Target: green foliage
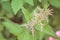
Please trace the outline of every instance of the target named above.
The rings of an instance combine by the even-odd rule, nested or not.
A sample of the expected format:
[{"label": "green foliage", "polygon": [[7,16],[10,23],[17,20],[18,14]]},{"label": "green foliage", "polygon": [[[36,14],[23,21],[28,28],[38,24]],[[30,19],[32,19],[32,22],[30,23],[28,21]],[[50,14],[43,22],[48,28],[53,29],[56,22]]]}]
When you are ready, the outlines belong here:
[{"label": "green foliage", "polygon": [[52,36],[56,36],[54,31],[51,26],[47,25],[45,25],[44,30],[45,33],[51,35]]},{"label": "green foliage", "polygon": [[31,20],[33,16],[32,14],[28,12],[25,8],[22,8],[22,10],[27,22],[31,21]]},{"label": "green foliage", "polygon": [[49,3],[53,6],[57,8],[60,8],[60,0],[49,0]]},{"label": "green foliage", "polygon": [[25,2],[31,5],[33,5],[33,0],[12,0],[12,4],[11,2],[12,8],[14,13],[16,14],[19,10],[20,9],[22,8]]},{"label": "green foliage", "polygon": [[[59,11],[58,13],[58,9],[55,9],[56,6],[56,8],[60,8],[60,6],[59,3],[60,5],[60,1],[58,0],[1,0],[0,3],[0,40],[44,40],[42,39],[47,40],[48,40],[49,36],[57,37],[56,36],[55,31],[58,30],[60,30],[60,21],[59,23],[60,17],[60,9],[59,10]],[[48,12],[51,13],[49,8],[53,8],[54,10],[52,10],[56,13],[51,16],[49,16],[50,14],[49,15]],[[46,12],[47,9],[47,13],[48,15],[47,16],[45,12]],[[53,7],[50,6],[54,6],[54,8]],[[42,10],[39,9],[40,7],[41,9]],[[52,18],[52,19],[49,18],[53,17]],[[58,40],[60,40],[59,37]],[[44,18],[45,16],[45,20]],[[48,21],[50,22],[47,22]]]},{"label": "green foliage", "polygon": [[12,4],[11,2],[12,8],[14,13],[16,14],[19,10],[20,9],[22,8],[24,3],[23,4],[23,0],[12,0]]},{"label": "green foliage", "polygon": [[33,5],[33,0],[25,0],[23,1],[33,6],[34,4]]},{"label": "green foliage", "polygon": [[11,33],[16,36],[21,33],[23,29],[21,29],[20,25],[19,25],[8,20],[6,20],[6,21],[2,23],[4,26],[5,24],[5,26],[9,31]]},{"label": "green foliage", "polygon": [[3,36],[1,32],[0,35],[0,40],[6,40]]},{"label": "green foliage", "polygon": [[2,8],[5,13],[5,14],[8,18],[12,18],[14,16],[12,12],[11,5],[9,1],[8,0],[4,1],[2,0]]},{"label": "green foliage", "polygon": [[20,35],[18,35],[18,40],[30,40],[30,33],[27,31],[24,32]]},{"label": "green foliage", "polygon": [[48,0],[41,0],[42,4],[42,7],[45,9],[47,9],[49,5],[48,2]]}]

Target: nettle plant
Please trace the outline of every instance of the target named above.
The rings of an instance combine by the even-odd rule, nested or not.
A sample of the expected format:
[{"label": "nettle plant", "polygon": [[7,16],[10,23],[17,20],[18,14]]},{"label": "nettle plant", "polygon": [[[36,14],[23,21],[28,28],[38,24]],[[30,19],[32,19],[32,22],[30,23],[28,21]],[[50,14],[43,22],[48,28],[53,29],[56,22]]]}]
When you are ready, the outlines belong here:
[{"label": "nettle plant", "polygon": [[[60,31],[58,31],[57,30],[60,30],[58,29],[57,28],[57,27],[54,26],[59,26],[59,25],[59,23],[57,22],[59,19],[59,15],[57,18],[57,14],[54,14],[59,12],[57,11],[58,9],[58,7],[60,10],[60,1],[58,0],[0,0],[0,40],[60,40]],[[57,32],[55,34],[55,31],[57,31]],[[55,9],[56,8],[57,8],[57,10]],[[59,28],[60,28],[60,27],[58,27]]]}]

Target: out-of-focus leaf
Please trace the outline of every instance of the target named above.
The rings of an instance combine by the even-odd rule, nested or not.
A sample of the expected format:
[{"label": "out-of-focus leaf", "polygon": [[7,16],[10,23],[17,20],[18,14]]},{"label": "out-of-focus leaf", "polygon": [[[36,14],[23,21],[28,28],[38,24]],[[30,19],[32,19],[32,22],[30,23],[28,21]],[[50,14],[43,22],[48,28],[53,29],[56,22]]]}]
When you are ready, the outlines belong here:
[{"label": "out-of-focus leaf", "polygon": [[23,4],[23,0],[12,0],[12,1],[11,5],[14,13],[15,14],[21,9],[24,3]]},{"label": "out-of-focus leaf", "polygon": [[40,31],[39,34],[39,40],[42,40],[45,34],[44,32]]},{"label": "out-of-focus leaf", "polygon": [[23,32],[23,33],[18,35],[18,40],[30,40],[30,33],[27,31]]},{"label": "out-of-focus leaf", "polygon": [[40,31],[40,25],[37,24],[35,27],[35,29],[39,31],[39,40],[43,40],[42,39],[46,33],[47,34],[55,37],[56,36],[54,31],[50,25],[48,25],[48,24],[43,27],[43,31]]},{"label": "out-of-focus leaf", "polygon": [[36,34],[40,34],[37,36],[39,36],[39,40],[43,40],[42,39],[46,33],[45,33],[42,31],[40,31],[40,25],[36,24],[35,27],[36,30],[38,30],[38,33]]},{"label": "out-of-focus leaf", "polygon": [[2,8],[5,14],[8,18],[12,18],[14,15],[12,11],[11,5],[9,1],[2,1]]},{"label": "out-of-focus leaf", "polygon": [[60,0],[49,0],[49,3],[53,6],[57,8],[60,8]]},{"label": "out-of-focus leaf", "polygon": [[41,0],[42,6],[44,9],[47,9],[49,5],[48,2],[48,0]]},{"label": "out-of-focus leaf", "polygon": [[35,29],[39,31],[39,40],[43,40],[42,39],[46,33],[47,34],[55,37],[56,36],[54,31],[53,31],[52,27],[47,24],[47,26],[46,24],[43,28],[43,31],[40,31],[40,25],[36,25]]},{"label": "out-of-focus leaf", "polygon": [[45,34],[47,35],[45,35],[45,40],[49,40],[50,35]]},{"label": "out-of-focus leaf", "polygon": [[30,22],[33,17],[33,14],[28,12],[23,6],[22,11],[28,23],[29,20]]},{"label": "out-of-focus leaf", "polygon": [[11,6],[9,1],[2,1],[2,9],[7,12],[10,12],[11,10]]},{"label": "out-of-focus leaf", "polygon": [[42,40],[42,39],[46,33],[45,33],[42,31],[40,31],[41,27],[40,29],[40,25],[36,24],[35,27],[36,31],[37,29],[38,31],[37,35],[38,33],[38,39],[41,40]]},{"label": "out-of-focus leaf", "polygon": [[22,32],[24,30],[20,27],[21,26],[17,24],[10,21],[11,20],[6,20],[6,21],[2,23],[4,26],[5,24],[5,26],[9,31],[11,33],[14,35],[16,35],[16,36]]},{"label": "out-of-focus leaf", "polygon": [[[35,38],[36,33],[33,37],[31,34],[30,40],[36,40],[36,36]],[[37,35],[37,37],[38,37],[38,36]]]},{"label": "out-of-focus leaf", "polygon": [[54,31],[50,25],[45,25],[43,30],[45,31],[43,32],[47,34],[55,37],[56,36]]},{"label": "out-of-focus leaf", "polygon": [[38,40],[38,38],[39,36],[37,31],[35,31],[34,34],[34,36],[31,35],[30,40]]},{"label": "out-of-focus leaf", "polygon": [[0,35],[0,40],[6,40],[3,36],[1,32]]},{"label": "out-of-focus leaf", "polygon": [[23,1],[33,6],[34,4],[33,5],[33,0],[25,0]]}]

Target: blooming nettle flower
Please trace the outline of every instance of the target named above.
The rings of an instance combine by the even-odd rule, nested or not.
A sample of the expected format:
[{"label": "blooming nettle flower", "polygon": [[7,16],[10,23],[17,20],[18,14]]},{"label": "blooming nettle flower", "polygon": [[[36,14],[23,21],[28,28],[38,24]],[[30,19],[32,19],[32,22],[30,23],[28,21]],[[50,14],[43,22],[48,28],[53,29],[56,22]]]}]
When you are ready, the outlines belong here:
[{"label": "blooming nettle flower", "polygon": [[[45,10],[41,8],[38,7],[38,10],[41,12],[37,13],[38,12],[34,11],[34,16],[30,23],[28,23],[28,26],[31,30],[33,36],[34,34],[34,27],[37,22],[40,26],[41,28],[41,30],[42,32],[44,24],[44,23],[41,22],[45,20],[46,20],[47,24],[48,22],[48,15],[51,15],[52,11],[51,9],[47,9]],[[39,21],[40,21],[40,22],[39,23]]]},{"label": "blooming nettle flower", "polygon": [[48,18],[49,15],[52,15],[53,11],[54,10],[49,8],[47,9],[46,10],[38,7],[38,10],[41,12],[38,13],[38,17],[39,16],[41,20],[46,20],[48,24],[49,21]]}]

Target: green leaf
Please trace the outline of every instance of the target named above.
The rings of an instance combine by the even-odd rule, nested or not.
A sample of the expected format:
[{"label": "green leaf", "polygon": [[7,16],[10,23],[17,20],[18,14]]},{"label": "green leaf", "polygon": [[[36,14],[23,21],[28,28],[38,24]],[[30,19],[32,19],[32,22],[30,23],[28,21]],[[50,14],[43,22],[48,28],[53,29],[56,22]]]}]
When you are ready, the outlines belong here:
[{"label": "green leaf", "polygon": [[2,8],[7,18],[12,18],[14,15],[12,11],[12,10],[11,6],[10,1],[2,1]]},{"label": "green leaf", "polygon": [[25,0],[23,1],[33,6],[34,4],[33,5],[33,0]]},{"label": "green leaf", "polygon": [[[33,37],[31,34],[30,40],[36,40],[36,36],[35,38],[36,33]],[[38,37],[38,36],[37,35],[37,37]]]},{"label": "green leaf", "polygon": [[0,40],[6,40],[3,36],[1,32],[0,35]]},{"label": "green leaf", "polygon": [[36,34],[39,34],[39,40],[43,40],[42,39],[46,33],[45,33],[42,31],[40,31],[40,25],[36,24],[35,27],[36,30],[38,30],[38,33]]},{"label": "green leaf", "polygon": [[41,0],[42,6],[44,9],[47,9],[49,5],[48,2],[48,0]]},{"label": "green leaf", "polygon": [[42,40],[45,34],[44,32],[40,31],[39,34],[39,40]]},{"label": "green leaf", "polygon": [[47,34],[55,37],[56,36],[54,31],[50,25],[45,25],[44,27],[44,31],[43,32]]},{"label": "green leaf", "polygon": [[2,1],[2,9],[7,12],[10,12],[11,10],[11,6],[9,1]]},{"label": "green leaf", "polygon": [[30,40],[30,33],[27,31],[23,32],[22,34],[18,35],[18,40]]},{"label": "green leaf", "polygon": [[23,4],[23,0],[12,0],[12,3],[11,3],[14,14],[16,14],[22,7],[24,3]]},{"label": "green leaf", "polygon": [[57,8],[60,8],[60,0],[49,0],[49,3],[53,6]]},{"label": "green leaf", "polygon": [[17,24],[10,21],[11,20],[6,20],[6,21],[2,23],[4,26],[5,24],[5,26],[9,31],[11,33],[16,36],[22,32],[24,30],[20,27],[21,26]]},{"label": "green leaf", "polygon": [[34,16],[30,13],[29,13],[23,6],[22,11],[28,23],[29,20],[30,22],[31,20],[33,17]]}]

